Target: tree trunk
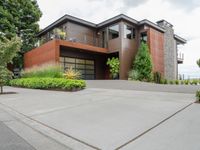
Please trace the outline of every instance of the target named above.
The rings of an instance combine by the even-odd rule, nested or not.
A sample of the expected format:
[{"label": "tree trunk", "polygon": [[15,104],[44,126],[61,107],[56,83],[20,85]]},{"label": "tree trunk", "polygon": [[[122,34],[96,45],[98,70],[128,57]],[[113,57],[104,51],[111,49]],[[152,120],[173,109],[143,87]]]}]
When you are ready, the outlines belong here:
[{"label": "tree trunk", "polygon": [[1,90],[0,94],[3,94],[3,87],[4,86],[0,85]]}]

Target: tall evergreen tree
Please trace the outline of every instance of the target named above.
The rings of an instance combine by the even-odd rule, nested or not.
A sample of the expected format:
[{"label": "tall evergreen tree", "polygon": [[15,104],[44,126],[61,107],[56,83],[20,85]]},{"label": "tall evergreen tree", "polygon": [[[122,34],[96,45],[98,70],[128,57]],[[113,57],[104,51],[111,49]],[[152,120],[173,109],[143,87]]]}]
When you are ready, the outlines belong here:
[{"label": "tall evergreen tree", "polygon": [[133,69],[137,74],[137,79],[143,81],[151,81],[152,79],[152,62],[148,46],[146,43],[142,42],[136,55],[133,65]]},{"label": "tall evergreen tree", "polygon": [[200,59],[198,59],[197,61],[197,65],[199,66],[200,69]]},{"label": "tall evergreen tree", "polygon": [[21,54],[27,51],[33,49],[37,41],[36,34],[39,30],[39,27],[38,22],[42,14],[40,10],[36,0],[0,0],[0,40],[4,36],[9,39],[10,39],[16,36],[20,37],[22,41],[22,45],[20,53],[18,55],[18,59],[15,60],[21,61],[22,60],[22,56]]}]

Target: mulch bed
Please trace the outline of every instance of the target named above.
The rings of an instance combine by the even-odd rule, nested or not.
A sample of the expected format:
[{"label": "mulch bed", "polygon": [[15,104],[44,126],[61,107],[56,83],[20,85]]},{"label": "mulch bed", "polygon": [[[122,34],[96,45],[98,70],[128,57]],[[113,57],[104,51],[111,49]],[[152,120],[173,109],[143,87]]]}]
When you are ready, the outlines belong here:
[{"label": "mulch bed", "polygon": [[13,94],[18,94],[15,92],[2,92],[4,93],[0,93],[0,95]]}]

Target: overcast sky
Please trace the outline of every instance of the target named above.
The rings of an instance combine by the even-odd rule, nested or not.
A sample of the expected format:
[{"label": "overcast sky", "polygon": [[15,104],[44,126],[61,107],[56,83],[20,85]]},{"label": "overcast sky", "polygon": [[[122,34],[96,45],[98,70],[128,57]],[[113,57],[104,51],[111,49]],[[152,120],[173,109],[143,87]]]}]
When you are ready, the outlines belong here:
[{"label": "overcast sky", "polygon": [[184,63],[181,65],[179,65],[179,74],[185,74],[185,76],[196,77],[200,77],[200,69],[196,66],[196,61],[200,56],[200,0],[71,0],[37,0],[43,15],[39,23],[41,29],[45,27],[59,18],[66,14],[72,15],[86,20],[95,23],[99,23],[105,20],[115,16],[121,13],[125,14],[139,21],[143,19],[148,19],[151,21],[155,22],[159,20],[164,19],[174,25],[175,33],[188,40],[187,44],[182,47],[180,47],[180,51],[184,53]]}]

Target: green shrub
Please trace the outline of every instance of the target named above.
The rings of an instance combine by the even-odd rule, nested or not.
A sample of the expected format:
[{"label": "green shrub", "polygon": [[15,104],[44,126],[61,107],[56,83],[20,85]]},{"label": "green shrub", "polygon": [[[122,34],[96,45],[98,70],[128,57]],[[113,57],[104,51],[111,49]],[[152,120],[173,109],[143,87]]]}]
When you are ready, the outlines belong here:
[{"label": "green shrub", "polygon": [[175,80],[175,84],[178,85],[179,84],[179,80]]},{"label": "green shrub", "polygon": [[131,70],[131,72],[130,70],[128,74],[129,78],[129,79],[134,80],[139,80],[139,75],[137,71],[133,70]]},{"label": "green shrub", "polygon": [[196,94],[197,101],[200,102],[200,91],[197,91]]},{"label": "green shrub", "polygon": [[165,78],[163,84],[168,84],[168,80],[166,79]]},{"label": "green shrub", "polygon": [[115,57],[117,58],[113,57],[110,59],[109,57],[106,64],[109,66],[109,69],[113,79],[116,79],[118,77],[119,73],[120,63],[119,58]]},{"label": "green shrub", "polygon": [[81,76],[80,72],[75,70],[70,67],[70,68],[65,71],[64,76],[66,79],[80,79],[81,77]]},{"label": "green shrub", "polygon": [[170,79],[169,84],[174,84],[174,82],[175,81],[171,80]]},{"label": "green shrub", "polygon": [[45,77],[54,78],[62,78],[63,76],[63,72],[61,68],[58,64],[45,64],[43,65],[34,67],[21,72],[21,76],[24,78],[47,78]]},{"label": "green shrub", "polygon": [[184,80],[184,84],[187,85],[189,84],[189,80]]},{"label": "green shrub", "polygon": [[76,89],[80,88],[81,89],[85,88],[86,84],[85,81],[81,80],[69,80],[62,78],[22,78],[20,79],[15,79],[10,81],[10,85],[12,86],[21,87],[37,89],[56,89],[71,90],[75,88]]},{"label": "green shrub", "polygon": [[194,79],[193,78],[192,83],[193,85],[197,85],[198,84],[198,80]]},{"label": "green shrub", "polygon": [[135,70],[138,74],[138,80],[143,81],[151,81],[152,79],[152,70],[153,64],[152,66],[152,61],[148,46],[146,43],[142,42],[136,55],[135,59],[133,63],[133,70]]},{"label": "green shrub", "polygon": [[154,82],[160,84],[162,79],[161,73],[159,72],[154,72],[153,77]]},{"label": "green shrub", "polygon": [[181,80],[180,83],[182,86],[184,84],[184,80]]}]

